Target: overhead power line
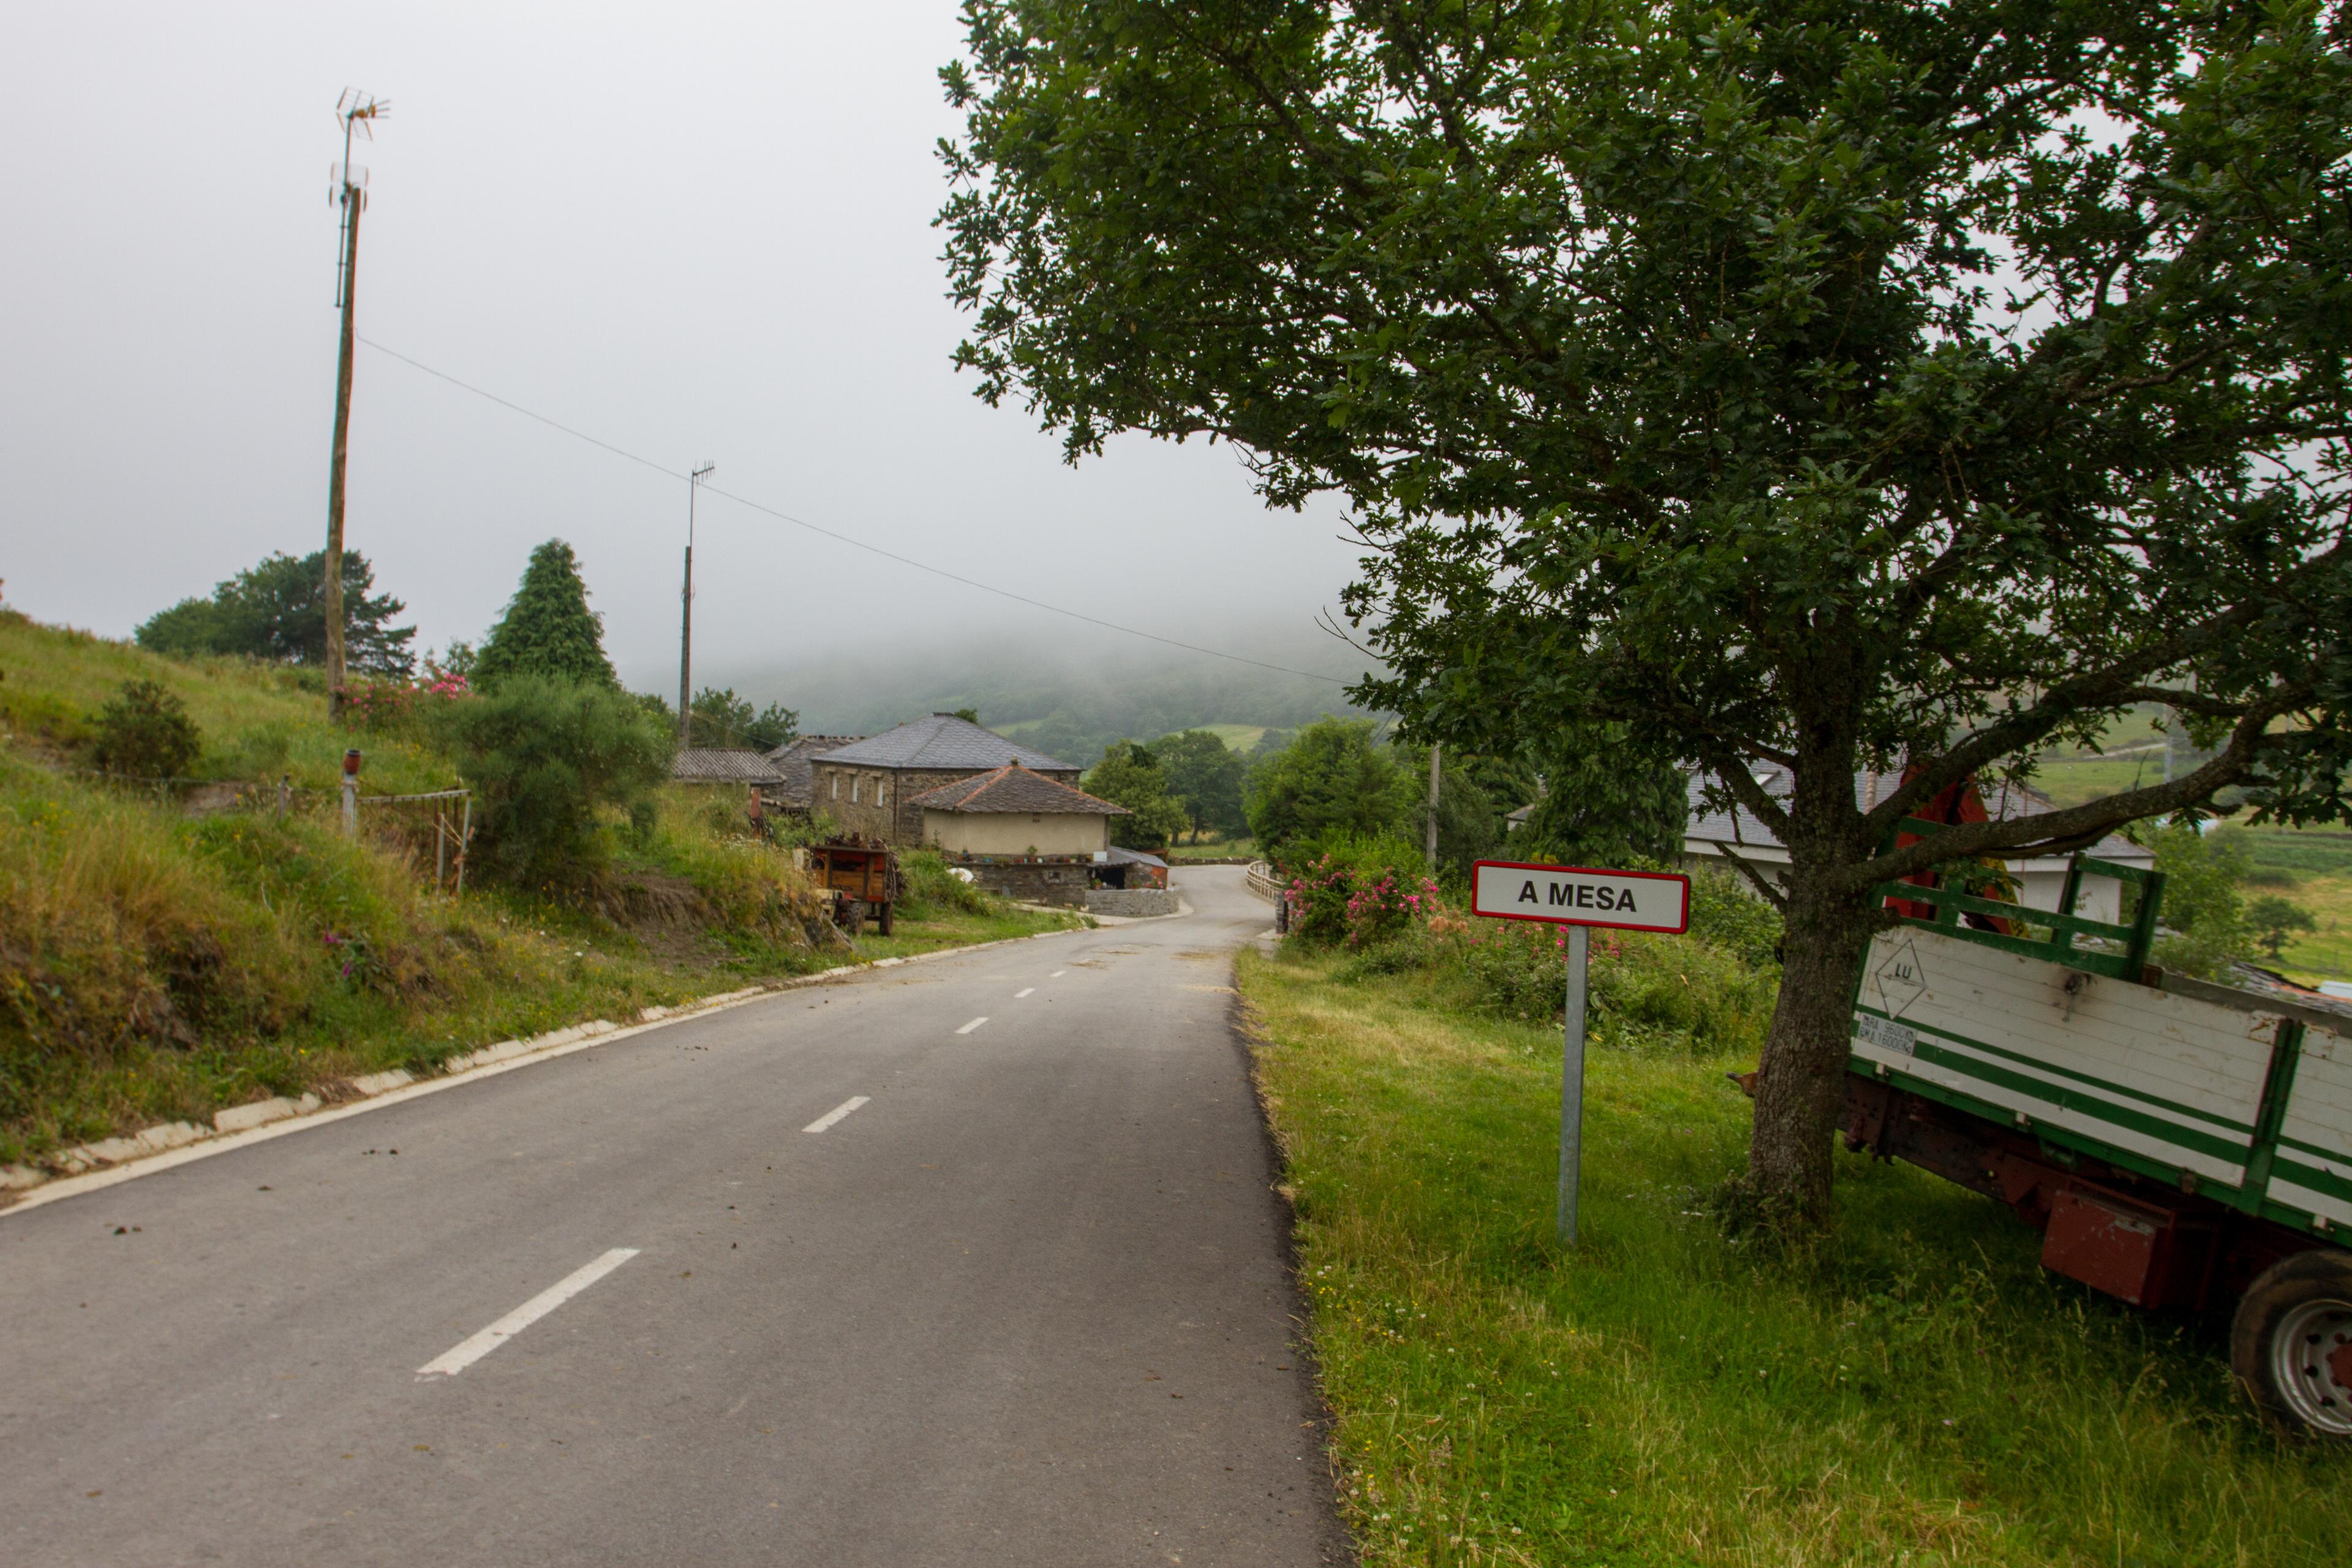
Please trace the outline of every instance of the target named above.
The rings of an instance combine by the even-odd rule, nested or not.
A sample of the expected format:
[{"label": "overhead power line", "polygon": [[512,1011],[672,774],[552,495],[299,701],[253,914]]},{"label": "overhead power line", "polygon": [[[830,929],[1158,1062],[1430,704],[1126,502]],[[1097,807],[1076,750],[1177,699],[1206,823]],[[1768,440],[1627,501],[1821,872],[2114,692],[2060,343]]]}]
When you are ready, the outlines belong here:
[{"label": "overhead power line", "polygon": [[[1318,680],[1344,688],[1351,682],[1322,672],[1308,671],[1255,659],[1155,634],[1059,605],[945,569],[835,531],[707,483],[701,487],[704,492],[838,542],[968,587],[1095,626],[1226,661]],[[358,340],[366,346],[437,379],[614,455],[675,479],[689,479],[688,474],[589,434],[363,336]]]}]

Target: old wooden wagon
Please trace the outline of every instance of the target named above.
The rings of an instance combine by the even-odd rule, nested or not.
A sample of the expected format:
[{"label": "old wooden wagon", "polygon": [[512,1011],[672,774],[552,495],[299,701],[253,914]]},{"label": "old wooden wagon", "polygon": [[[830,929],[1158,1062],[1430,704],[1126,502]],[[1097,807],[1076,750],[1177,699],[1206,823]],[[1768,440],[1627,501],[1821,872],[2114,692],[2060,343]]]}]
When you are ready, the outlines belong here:
[{"label": "old wooden wagon", "polygon": [[894,907],[901,893],[902,879],[894,851],[880,840],[852,836],[812,846],[807,849],[808,869],[816,885],[831,896],[835,922],[854,937],[860,933],[868,913],[875,917],[881,935],[892,934]]}]

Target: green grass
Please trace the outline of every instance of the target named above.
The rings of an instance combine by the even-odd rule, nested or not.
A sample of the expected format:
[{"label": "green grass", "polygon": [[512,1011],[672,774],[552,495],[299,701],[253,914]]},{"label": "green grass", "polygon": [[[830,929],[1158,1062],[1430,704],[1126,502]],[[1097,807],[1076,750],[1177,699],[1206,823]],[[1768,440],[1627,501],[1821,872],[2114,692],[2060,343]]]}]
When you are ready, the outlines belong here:
[{"label": "green grass", "polygon": [[[2286,942],[2277,966],[2294,976],[2304,980],[2352,978],[2352,872],[2305,878],[2280,892],[2312,913],[2318,926],[2315,931],[2297,933]],[[2256,961],[2268,965],[2272,961],[2264,955]]]},{"label": "green grass", "polygon": [[[1244,952],[1237,980],[1254,1023],[1260,1089],[1285,1159],[1344,1510],[1368,1564],[2341,1564],[2352,1522],[2352,1458],[2280,1444],[2233,1397],[2210,1324],[2138,1314],[2038,1268],[2038,1238],[1991,1203],[1911,1169],[1840,1156],[1843,1210],[1836,1239],[1811,1258],[1766,1258],[1722,1237],[1703,1198],[1742,1161],[1748,1107],[1722,1073],[1753,1063],[1690,1037],[1600,1018],[1588,1078],[1583,1246],[1565,1255],[1551,1241],[1559,1051],[1555,1026],[1480,1017],[1460,1006],[1458,977],[1428,970],[1383,976],[1362,959]],[[1626,947],[1622,963],[1649,972],[1670,961],[1664,946]]]},{"label": "green grass", "polygon": [[89,737],[90,717],[130,679],[153,679],[183,698],[205,742],[197,775],[209,779],[274,782],[289,773],[297,788],[326,794],[337,790],[344,748],[356,743],[364,751],[363,788],[370,794],[406,794],[451,787],[457,782],[447,760],[410,740],[354,736],[326,722],[324,678],[320,671],[227,658],[180,661],[148,653],[132,645],[34,622],[14,612],[0,610],[0,745],[26,742],[71,759],[75,749]]},{"label": "green grass", "polygon": [[[433,889],[429,808],[386,805],[367,811],[359,842],[341,837],[331,787],[346,743],[363,744],[371,793],[404,793],[453,783],[453,764],[415,739],[355,733],[328,722],[317,681],[309,673],[234,660],[175,661],[0,612],[0,1163],[38,1159],[69,1145],[394,1067],[422,1072],[482,1045],[598,1017],[625,1020],[640,1010],[837,964],[1061,927],[1068,917],[1019,910],[945,880],[944,870],[918,855],[919,884],[932,895],[896,937],[844,944],[786,849],[750,837],[739,801],[667,790],[649,834],[608,827],[614,861],[586,887],[558,896],[473,882],[462,900]],[[100,780],[72,766],[92,710],[129,679],[145,677],[179,691],[204,731],[205,776],[255,780],[290,770],[303,789],[285,816],[265,807],[190,818],[173,796]]]},{"label": "green grass", "polygon": [[1175,860],[1189,858],[1228,858],[1237,857],[1256,857],[1259,852],[1255,838],[1245,834],[1232,837],[1205,835],[1196,843],[1181,840],[1171,847],[1164,858]]},{"label": "green grass", "polygon": [[1254,748],[1265,732],[1269,726],[1226,723],[1191,726],[1216,735],[1229,749],[1245,753]]}]

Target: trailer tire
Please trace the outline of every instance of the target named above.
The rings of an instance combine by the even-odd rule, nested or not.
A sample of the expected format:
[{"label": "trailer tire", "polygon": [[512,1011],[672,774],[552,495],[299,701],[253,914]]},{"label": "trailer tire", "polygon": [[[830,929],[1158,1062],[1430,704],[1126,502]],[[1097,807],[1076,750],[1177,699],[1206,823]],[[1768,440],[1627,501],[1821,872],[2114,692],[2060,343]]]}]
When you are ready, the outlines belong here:
[{"label": "trailer tire", "polygon": [[2248,1289],[2233,1313],[2231,1340],[2232,1372],[2267,1419],[2293,1435],[2352,1439],[2352,1255],[2332,1247],[2295,1253],[2263,1272]]},{"label": "trailer tire", "polygon": [[854,940],[863,934],[867,907],[862,899],[849,898],[843,900],[838,922],[846,934]]}]

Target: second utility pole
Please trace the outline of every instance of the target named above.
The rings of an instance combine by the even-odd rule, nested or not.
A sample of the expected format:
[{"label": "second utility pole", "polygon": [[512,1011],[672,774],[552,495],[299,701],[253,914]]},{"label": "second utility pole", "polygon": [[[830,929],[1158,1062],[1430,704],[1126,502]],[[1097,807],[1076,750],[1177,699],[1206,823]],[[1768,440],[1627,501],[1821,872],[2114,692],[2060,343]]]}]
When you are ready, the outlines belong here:
[{"label": "second utility pole", "polygon": [[689,474],[689,530],[685,553],[682,601],[680,679],[678,708],[678,736],[681,748],[690,744],[690,683],[692,565],[695,493],[702,480],[714,471],[715,464],[706,460],[695,468]]}]

